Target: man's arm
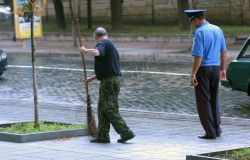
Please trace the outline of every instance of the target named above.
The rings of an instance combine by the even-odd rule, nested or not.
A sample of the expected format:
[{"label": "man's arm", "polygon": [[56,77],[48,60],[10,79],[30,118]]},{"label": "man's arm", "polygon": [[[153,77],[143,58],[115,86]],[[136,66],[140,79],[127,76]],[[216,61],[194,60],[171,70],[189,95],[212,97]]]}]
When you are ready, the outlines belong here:
[{"label": "man's arm", "polygon": [[196,74],[200,66],[202,61],[202,57],[196,56],[194,56],[194,62],[192,71],[190,79],[190,82],[191,86],[197,86],[198,84],[199,83],[194,83],[194,79],[196,79]]},{"label": "man's arm", "polygon": [[227,51],[226,50],[221,52],[221,56],[220,59],[221,57],[220,71],[220,78],[221,80],[225,80],[226,78],[226,71],[224,70],[226,70],[227,56]]},{"label": "man's arm", "polygon": [[90,55],[93,56],[99,56],[100,54],[98,50],[96,49],[85,49],[85,52]]},{"label": "man's arm", "polygon": [[93,75],[93,76],[86,78],[88,79],[83,79],[83,81],[86,85],[87,84],[96,79],[96,75]]},{"label": "man's arm", "polygon": [[81,53],[85,53],[92,56],[99,56],[100,54],[98,50],[96,49],[86,49],[86,48],[82,46],[83,47],[79,47],[79,52]]}]

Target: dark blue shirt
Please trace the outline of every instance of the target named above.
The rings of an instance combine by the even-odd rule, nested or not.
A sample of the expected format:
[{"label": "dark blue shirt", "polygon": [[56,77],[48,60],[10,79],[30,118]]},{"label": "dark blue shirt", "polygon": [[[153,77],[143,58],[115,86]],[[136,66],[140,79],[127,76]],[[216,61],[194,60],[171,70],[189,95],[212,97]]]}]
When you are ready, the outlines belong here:
[{"label": "dark blue shirt", "polygon": [[120,65],[119,59],[119,55],[118,51],[113,43],[110,39],[106,38],[100,40],[95,47],[99,52],[100,54],[99,56],[95,56],[95,62],[94,67],[96,78],[99,80],[103,79],[102,78],[114,76],[121,76]]}]

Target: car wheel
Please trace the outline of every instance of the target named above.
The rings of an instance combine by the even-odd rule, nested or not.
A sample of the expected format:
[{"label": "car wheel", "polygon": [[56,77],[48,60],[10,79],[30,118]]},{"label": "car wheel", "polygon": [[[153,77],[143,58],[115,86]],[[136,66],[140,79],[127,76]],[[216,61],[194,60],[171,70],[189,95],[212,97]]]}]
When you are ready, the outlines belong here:
[{"label": "car wheel", "polygon": [[0,72],[0,77],[3,73],[4,72]]}]

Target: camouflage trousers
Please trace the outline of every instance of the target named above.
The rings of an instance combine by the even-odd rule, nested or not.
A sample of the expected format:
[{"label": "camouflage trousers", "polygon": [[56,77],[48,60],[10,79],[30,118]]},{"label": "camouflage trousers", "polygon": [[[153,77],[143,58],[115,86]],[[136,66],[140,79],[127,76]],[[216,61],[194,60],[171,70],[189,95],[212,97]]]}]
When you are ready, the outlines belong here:
[{"label": "camouflage trousers", "polygon": [[119,112],[119,108],[118,97],[120,90],[120,77],[112,77],[102,80],[100,83],[99,93],[98,110],[98,121],[99,119],[98,126],[98,137],[96,138],[103,140],[108,140],[110,139],[109,134],[110,128],[110,124],[113,124],[112,125],[115,130],[121,137],[121,138],[125,138],[129,136],[133,133],[127,125],[125,121],[121,116]]}]

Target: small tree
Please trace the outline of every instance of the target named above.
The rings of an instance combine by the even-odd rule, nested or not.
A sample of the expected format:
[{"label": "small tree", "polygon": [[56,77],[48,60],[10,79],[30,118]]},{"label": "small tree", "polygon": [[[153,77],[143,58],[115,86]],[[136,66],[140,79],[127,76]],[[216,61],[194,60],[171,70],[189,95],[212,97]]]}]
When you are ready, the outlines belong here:
[{"label": "small tree", "polygon": [[[22,4],[14,11],[16,15],[20,15],[21,14],[23,18],[27,18],[28,17],[28,13],[30,13],[31,17],[31,48],[32,64],[33,82],[34,101],[34,108],[35,120],[34,127],[37,128],[39,127],[39,123],[38,106],[38,101],[36,80],[35,61],[35,56],[34,35],[34,30],[33,21],[34,15],[37,16],[41,16],[44,11],[43,9],[35,5],[37,4],[41,1],[39,0],[22,0]],[[43,0],[44,3],[47,3],[47,0]]]}]

